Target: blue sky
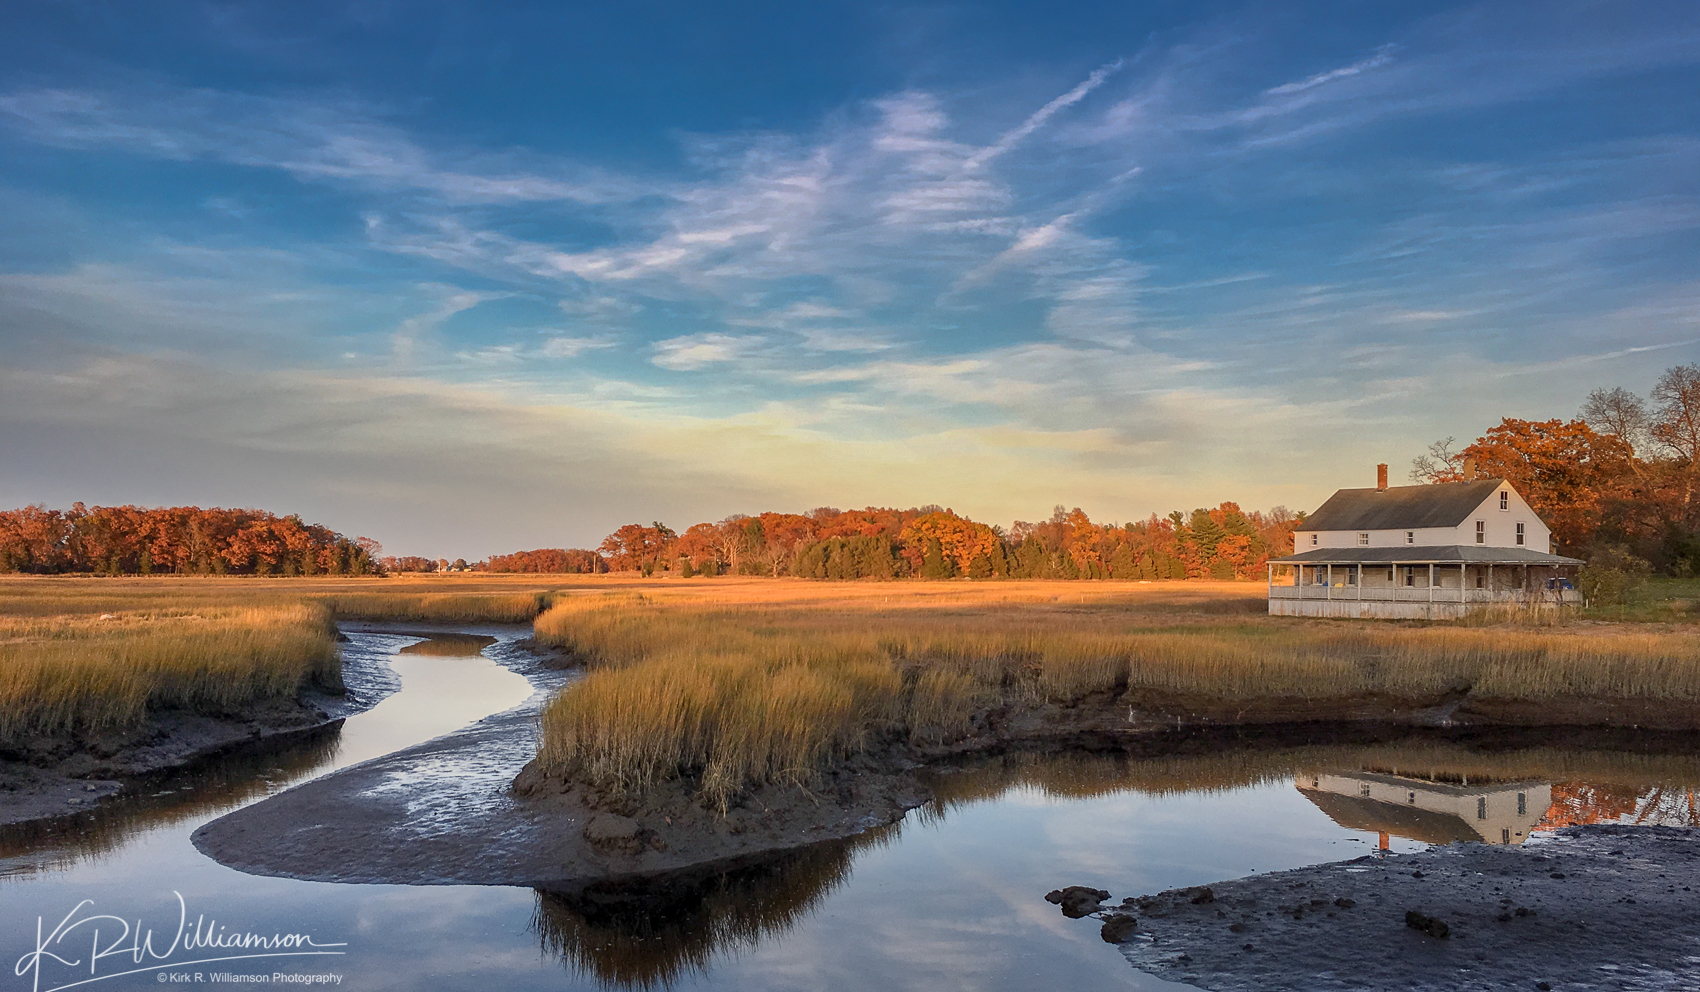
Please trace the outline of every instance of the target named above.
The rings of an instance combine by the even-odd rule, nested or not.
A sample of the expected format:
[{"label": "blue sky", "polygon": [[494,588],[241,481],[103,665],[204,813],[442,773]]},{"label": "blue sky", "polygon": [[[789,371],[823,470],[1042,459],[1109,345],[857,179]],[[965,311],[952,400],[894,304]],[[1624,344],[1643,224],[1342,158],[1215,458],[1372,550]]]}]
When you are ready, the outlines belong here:
[{"label": "blue sky", "polygon": [[593,544],[620,522],[660,519],[679,525],[740,511],[940,503],[994,523],[1041,517],[1058,501],[1114,521],[1229,500],[1302,509],[1445,436],[1473,437],[1502,416],[1570,416],[1595,385],[1646,390],[1662,368],[1700,359],[1700,9],[1691,4],[1279,5],[826,5],[21,2],[10,5],[0,65],[0,500],[263,505],[378,538],[393,552],[476,556],[524,547]]}]

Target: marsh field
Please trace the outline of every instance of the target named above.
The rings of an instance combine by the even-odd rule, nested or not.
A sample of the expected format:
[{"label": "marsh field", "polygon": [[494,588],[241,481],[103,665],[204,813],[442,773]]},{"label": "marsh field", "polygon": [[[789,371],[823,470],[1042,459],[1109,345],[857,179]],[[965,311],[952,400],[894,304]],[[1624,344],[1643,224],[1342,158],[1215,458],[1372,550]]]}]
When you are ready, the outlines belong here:
[{"label": "marsh field", "polygon": [[[246,926],[292,927],[309,918],[360,938],[345,968],[361,988],[675,988],[935,988],[955,982],[997,991],[1067,980],[1109,988],[1148,988],[1090,921],[1055,920],[1044,890],[1082,880],[1133,893],[1351,857],[1382,845],[1396,855],[1455,837],[1488,840],[1596,820],[1699,825],[1700,749],[1689,732],[1650,737],[1627,727],[1646,716],[1700,712],[1699,583],[1651,584],[1613,616],[1475,617],[1459,624],[1268,618],[1262,583],[891,582],[466,575],[383,578],[0,578],[0,673],[6,735],[73,741],[187,710],[218,717],[305,692],[333,696],[342,684],[376,707],[289,744],[221,756],[57,818],[0,828],[0,922],[18,933],[97,889],[145,910],[171,890]],[[802,812],[830,806],[842,779],[895,754],[910,762],[932,798],[904,817],[842,838],[776,849],[767,859],[625,903],[516,882],[398,887],[301,881],[294,838],[338,834],[358,856],[326,858],[374,882],[388,853],[465,838],[478,851],[511,837],[512,781],[523,765],[585,787],[639,818],[661,796],[716,824],[791,795]],[[258,825],[258,851],[281,851],[276,870],[232,864],[191,840],[232,820]],[[1462,734],[1427,723],[1333,735],[1311,726],[1439,712],[1499,721]],[[1435,806],[1413,825],[1348,798],[1391,781]],[[300,831],[268,811],[295,794],[307,812]],[[358,823],[393,823],[398,834],[361,848]],[[1538,727],[1583,699],[1582,726]],[[395,922],[377,935],[357,929],[368,918]],[[375,687],[372,673],[394,669],[400,681]],[[1188,737],[1177,725],[1232,730]],[[506,724],[476,718],[511,707]],[[1462,819],[1443,819],[1458,793]]]},{"label": "marsh field", "polygon": [[542,713],[540,759],[552,771],[625,790],[688,774],[717,801],[758,781],[803,780],[882,735],[939,745],[967,736],[992,711],[1011,706],[1062,705],[1132,689],[1184,703],[1238,706],[1262,701],[1428,700],[1451,697],[1534,703],[1566,698],[1680,706],[1700,700],[1700,640],[1692,638],[1700,581],[1650,583],[1631,604],[1563,621],[1485,616],[1457,623],[1330,621],[1265,616],[1263,584],[1239,582],[821,582],[738,578],[651,580],[613,576],[521,576],[468,574],[386,578],[0,577],[0,741],[32,735],[92,731],[144,721],[151,709],[184,709],[217,715],[308,687],[338,690],[335,622],[534,623],[537,641],[567,651],[590,675]]}]

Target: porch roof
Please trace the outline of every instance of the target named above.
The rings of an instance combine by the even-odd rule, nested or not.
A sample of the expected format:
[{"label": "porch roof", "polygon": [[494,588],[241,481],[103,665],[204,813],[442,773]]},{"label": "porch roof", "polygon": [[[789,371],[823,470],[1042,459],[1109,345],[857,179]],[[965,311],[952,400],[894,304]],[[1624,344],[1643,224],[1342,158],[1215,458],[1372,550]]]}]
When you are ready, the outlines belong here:
[{"label": "porch roof", "polygon": [[1446,546],[1411,546],[1322,548],[1270,560],[1274,564],[1508,564],[1559,566],[1582,565],[1582,560],[1538,552],[1525,548],[1492,547],[1477,545],[1450,545]]}]

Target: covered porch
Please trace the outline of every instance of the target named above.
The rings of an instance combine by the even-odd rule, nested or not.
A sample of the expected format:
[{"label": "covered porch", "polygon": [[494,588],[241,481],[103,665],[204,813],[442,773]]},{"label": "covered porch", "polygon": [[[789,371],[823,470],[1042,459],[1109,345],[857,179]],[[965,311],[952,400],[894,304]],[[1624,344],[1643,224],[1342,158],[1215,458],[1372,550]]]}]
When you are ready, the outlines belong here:
[{"label": "covered porch", "polygon": [[1581,598],[1575,587],[1577,559],[1519,549],[1464,546],[1424,547],[1320,549],[1271,561],[1268,566],[1268,612],[1273,615],[1448,619],[1462,617],[1470,608],[1496,604],[1536,608],[1580,604]]}]

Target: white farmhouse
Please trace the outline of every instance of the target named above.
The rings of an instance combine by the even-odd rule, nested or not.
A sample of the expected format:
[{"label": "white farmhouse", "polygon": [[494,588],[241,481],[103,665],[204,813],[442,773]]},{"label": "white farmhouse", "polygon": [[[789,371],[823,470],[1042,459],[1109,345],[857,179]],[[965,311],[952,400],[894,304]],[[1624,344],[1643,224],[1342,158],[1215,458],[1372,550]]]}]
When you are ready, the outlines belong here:
[{"label": "white farmhouse", "polygon": [[1552,605],[1580,602],[1573,580],[1579,560],[1552,554],[1551,531],[1510,483],[1499,479],[1480,479],[1442,484],[1388,487],[1386,465],[1379,465],[1376,488],[1339,490],[1295,530],[1295,554],[1269,562],[1269,613],[1279,615],[1402,618],[1457,618],[1473,606],[1497,603]]}]

